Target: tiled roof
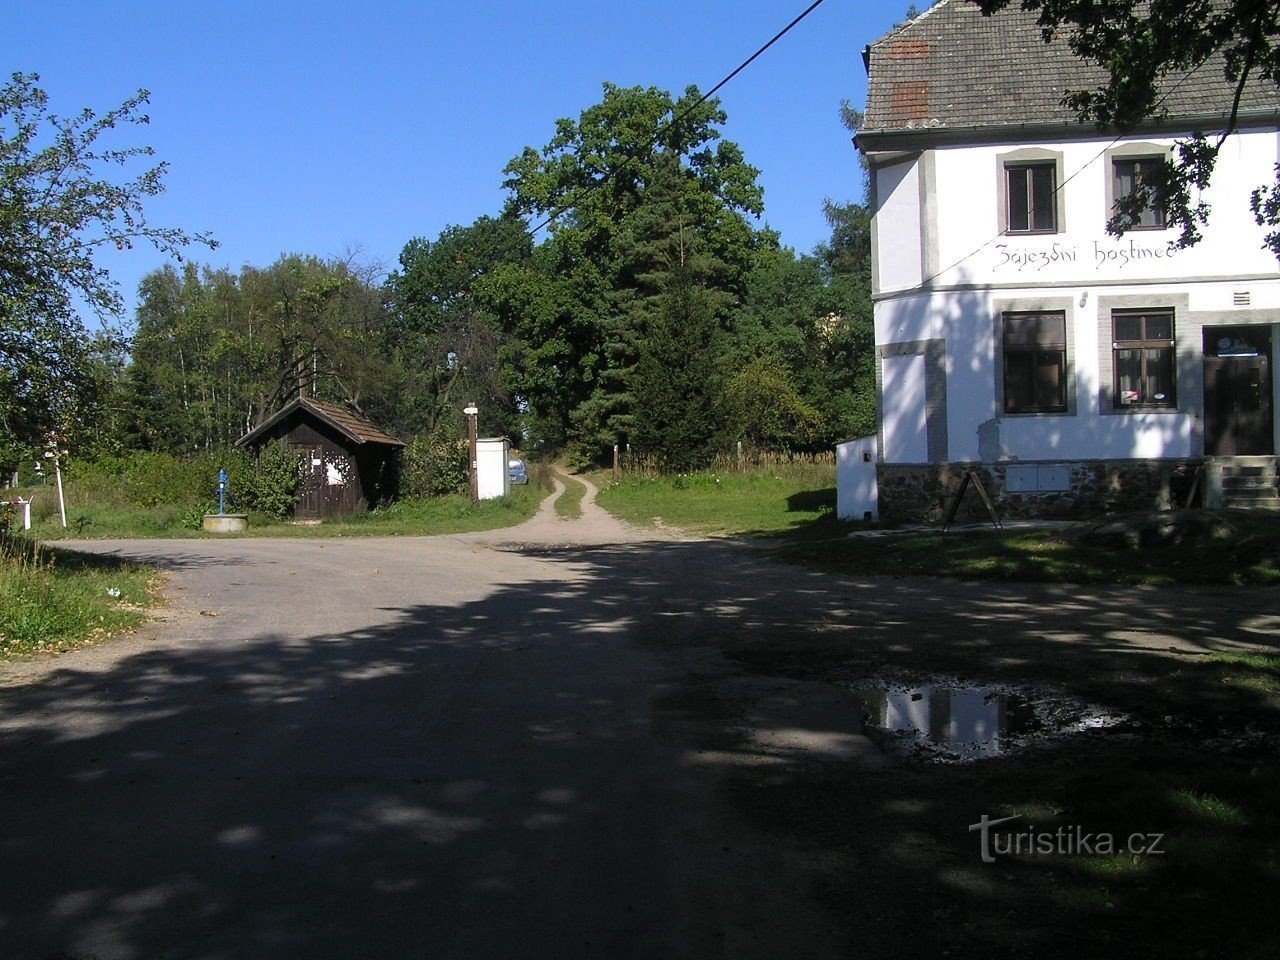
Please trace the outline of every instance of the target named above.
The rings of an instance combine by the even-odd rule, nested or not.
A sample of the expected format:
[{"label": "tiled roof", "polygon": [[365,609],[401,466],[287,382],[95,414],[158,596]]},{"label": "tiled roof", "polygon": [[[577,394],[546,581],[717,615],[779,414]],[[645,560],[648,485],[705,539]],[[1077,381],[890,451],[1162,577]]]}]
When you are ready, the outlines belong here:
[{"label": "tiled roof", "polygon": [[[988,18],[969,0],[941,0],[936,6],[872,44],[869,50],[870,88],[861,136],[909,130],[1065,124],[1077,124],[1074,112],[1061,104],[1067,91],[1098,88],[1106,81],[1105,70],[1075,56],[1064,38],[1045,44],[1034,14],[1015,4]],[[1169,75],[1163,109],[1174,118],[1206,117],[1224,113],[1233,90],[1223,75],[1223,60],[1214,57],[1188,75]],[[1266,80],[1248,85],[1241,106],[1242,112],[1275,111],[1280,108],[1276,85]]]},{"label": "tiled roof", "polygon": [[237,446],[248,444],[272,426],[298,409],[306,410],[324,421],[357,444],[371,443],[398,446],[405,446],[402,442],[390,436],[365,417],[346,408],[309,398],[297,398],[283,408],[264,420],[236,442]]}]

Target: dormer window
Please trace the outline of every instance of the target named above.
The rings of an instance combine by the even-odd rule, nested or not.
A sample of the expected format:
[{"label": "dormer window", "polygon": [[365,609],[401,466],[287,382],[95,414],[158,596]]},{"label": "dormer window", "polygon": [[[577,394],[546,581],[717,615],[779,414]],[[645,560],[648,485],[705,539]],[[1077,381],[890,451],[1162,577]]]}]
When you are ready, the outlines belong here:
[{"label": "dormer window", "polygon": [[1056,163],[1051,162],[1009,163],[1005,164],[1006,231],[1011,234],[1054,233],[1058,232],[1056,187]]}]

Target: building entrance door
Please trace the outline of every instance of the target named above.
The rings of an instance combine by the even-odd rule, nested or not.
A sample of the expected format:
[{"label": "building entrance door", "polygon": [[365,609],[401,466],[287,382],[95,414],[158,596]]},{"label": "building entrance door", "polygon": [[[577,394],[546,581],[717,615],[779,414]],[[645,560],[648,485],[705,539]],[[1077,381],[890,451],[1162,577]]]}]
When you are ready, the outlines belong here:
[{"label": "building entrance door", "polygon": [[1205,443],[1206,454],[1212,456],[1270,455],[1274,453],[1271,365],[1271,330],[1269,326],[1205,327],[1204,332]]}]

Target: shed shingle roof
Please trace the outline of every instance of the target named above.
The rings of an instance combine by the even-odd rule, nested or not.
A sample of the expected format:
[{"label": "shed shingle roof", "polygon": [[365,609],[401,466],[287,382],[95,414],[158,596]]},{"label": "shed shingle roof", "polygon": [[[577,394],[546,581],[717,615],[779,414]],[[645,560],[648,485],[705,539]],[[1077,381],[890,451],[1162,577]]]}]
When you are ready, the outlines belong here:
[{"label": "shed shingle roof", "polygon": [[250,443],[281,420],[297,410],[306,410],[325,422],[357,444],[369,443],[399,446],[405,446],[402,442],[387,434],[365,417],[345,408],[313,399],[302,397],[294,400],[259,424],[236,442],[237,447]]},{"label": "shed shingle roof", "polygon": [[[1106,73],[1100,66],[1076,57],[1064,38],[1045,44],[1034,13],[1013,5],[987,18],[969,0],[941,0],[935,7],[872,44],[869,49],[870,90],[861,137],[873,138],[878,133],[928,130],[1078,124],[1075,113],[1061,103],[1067,91],[1097,88],[1105,83]],[[1225,115],[1233,89],[1224,78],[1222,57],[1215,57],[1187,75],[1169,75],[1163,108],[1172,119]],[[1242,113],[1276,112],[1280,107],[1276,86],[1264,80],[1248,85],[1241,106]]]}]

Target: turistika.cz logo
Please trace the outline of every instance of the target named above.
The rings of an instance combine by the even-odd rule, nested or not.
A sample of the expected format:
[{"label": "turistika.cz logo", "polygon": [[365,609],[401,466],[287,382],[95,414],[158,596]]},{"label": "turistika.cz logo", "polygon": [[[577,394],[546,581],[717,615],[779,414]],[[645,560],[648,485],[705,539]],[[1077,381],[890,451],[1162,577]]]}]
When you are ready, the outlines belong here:
[{"label": "turistika.cz logo", "polygon": [[969,825],[968,832],[979,832],[982,863],[994,863],[997,856],[1086,856],[1123,854],[1155,856],[1164,854],[1163,846],[1165,835],[1161,833],[1134,833],[1122,838],[1108,832],[1089,832],[1078,826],[1064,826],[1051,830],[1038,830],[1033,823],[1012,830],[996,831],[992,828],[1021,819],[1021,814],[993,819],[983,814],[978,823]]}]

